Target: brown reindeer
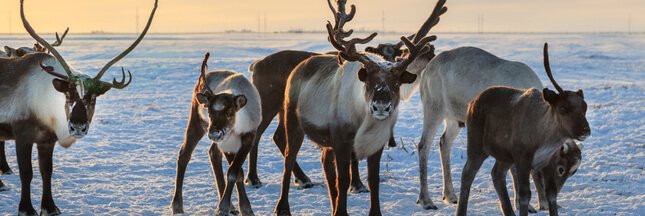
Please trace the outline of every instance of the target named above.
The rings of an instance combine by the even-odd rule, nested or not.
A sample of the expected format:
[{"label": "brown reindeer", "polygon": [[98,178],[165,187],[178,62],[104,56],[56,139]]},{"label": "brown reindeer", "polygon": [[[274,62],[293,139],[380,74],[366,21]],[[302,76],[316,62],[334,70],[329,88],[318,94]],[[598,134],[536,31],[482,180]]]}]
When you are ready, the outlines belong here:
[{"label": "brown reindeer", "polygon": [[[337,56],[331,55],[314,56],[300,63],[290,75],[285,92],[284,117],[287,145],[285,153],[285,169],[283,173],[281,196],[274,212],[279,215],[290,215],[288,198],[290,179],[295,160],[305,135],[312,141],[323,148],[322,161],[330,198],[333,215],[347,215],[347,190],[349,186],[349,169],[352,152],[359,159],[368,158],[368,183],[370,191],[370,215],[380,215],[379,190],[379,161],[385,144],[391,136],[391,130],[398,116],[397,107],[401,97],[400,86],[415,82],[417,76],[405,70],[421,51],[427,51],[426,44],[437,37],[415,37],[412,42],[406,37],[401,38],[409,51],[405,57],[394,63],[387,61],[380,56],[356,51],[355,43],[367,43],[375,37],[376,32],[363,39],[355,38],[348,41],[343,39],[350,36],[352,31],[343,31],[344,24],[352,19],[355,13],[355,5],[351,6],[351,11],[348,15],[344,8],[346,1],[339,0],[337,13],[329,0],[328,3],[335,16],[335,26],[328,22],[327,27],[330,42],[339,52]],[[436,21],[443,5],[438,5],[438,12],[433,14]]]},{"label": "brown reindeer", "polygon": [[[13,58],[0,58],[0,141],[15,140],[18,165],[21,183],[21,196],[18,210],[20,215],[37,215],[31,203],[30,185],[33,175],[31,160],[33,144],[37,145],[39,166],[43,181],[43,192],[40,215],[53,215],[62,213],[53,201],[51,190],[52,162],[53,151],[56,141],[64,148],[69,148],[74,142],[87,134],[94,112],[96,98],[112,88],[121,89],[127,87],[131,80],[131,74],[129,81],[125,84],[125,73],[122,69],[123,79],[120,83],[115,80],[111,83],[100,81],[101,77],[110,66],[118,61],[135,48],[145,35],[152,21],[157,6],[156,2],[144,31],[139,36],[132,45],[105,65],[101,71],[95,77],[91,77],[70,67],[56,50],[36,33],[25,18],[23,7],[23,0],[21,0],[21,18],[26,31],[40,44],[53,55],[40,51]],[[67,75],[60,74],[59,71],[65,71]]]},{"label": "brown reindeer", "polygon": [[545,42],[544,49],[544,63],[547,74],[558,93],[545,88],[541,92],[534,88],[527,90],[498,86],[486,89],[471,102],[468,109],[467,125],[468,135],[467,160],[462,171],[460,195],[456,215],[466,215],[469,194],[471,185],[477,172],[486,158],[492,155],[496,160],[491,175],[504,215],[514,215],[505,182],[508,170],[514,165],[517,175],[516,179],[519,190],[519,215],[528,215],[528,209],[530,198],[529,176],[532,169],[542,172],[545,193],[549,206],[549,215],[558,215],[556,174],[557,165],[552,158],[567,139],[585,140],[591,133],[586,117],[587,106],[582,90],[572,91],[564,91],[556,82],[551,73],[548,58],[548,46]]},{"label": "brown reindeer", "polygon": [[[278,125],[273,135],[273,141],[283,155],[286,144],[283,119],[284,114],[282,105],[284,100],[284,90],[289,76],[295,67],[301,62],[313,56],[322,55],[314,52],[291,50],[284,50],[269,55],[262,59],[256,61],[249,66],[249,70],[252,74],[253,79],[253,83],[259,91],[262,104],[262,121],[258,129],[258,134],[254,142],[254,146],[249,155],[249,168],[244,184],[256,188],[262,187],[262,183],[257,174],[257,158],[259,142],[261,136],[274,118],[279,114]],[[380,55],[386,60],[392,62],[404,53],[403,42],[401,41],[395,44],[387,43],[380,44],[376,47],[367,46],[364,51],[374,54]],[[434,58],[434,46],[428,44],[429,50],[419,54],[408,67],[408,71],[413,74],[420,75],[423,69],[430,60]],[[352,158],[350,171],[351,175],[351,192],[360,193],[369,191],[360,180],[358,165],[358,161],[354,158]],[[307,188],[314,185],[311,181],[295,161],[293,173],[295,185]],[[415,34],[408,37],[408,39],[412,39],[417,35],[424,37],[429,31],[438,22],[434,22],[433,16],[430,16]],[[418,79],[413,84],[403,86],[401,92],[401,100],[407,101],[417,89],[420,83]],[[388,141],[388,147],[396,147],[396,142],[393,136]],[[327,52],[327,54],[337,55],[338,51]],[[444,4],[446,0],[442,0],[440,4]],[[440,12],[445,13],[446,9]]]},{"label": "brown reindeer", "polygon": [[[249,80],[245,78],[243,74],[225,70],[206,72],[206,64],[210,53],[206,53],[201,68],[201,76],[194,89],[189,121],[185,135],[185,140],[178,154],[175,190],[171,206],[173,214],[184,213],[182,193],[183,181],[187,165],[196,146],[203,136],[207,133],[209,139],[213,142],[209,150],[209,154],[213,171],[217,181],[217,185],[220,198],[216,215],[228,215],[233,208],[231,204],[232,189],[237,186],[240,210],[242,215],[254,215],[242,180],[244,176],[242,166],[253,144],[257,128],[261,119],[261,111],[260,98],[258,92]],[[222,167],[222,152],[228,162],[229,166],[225,180]]]}]

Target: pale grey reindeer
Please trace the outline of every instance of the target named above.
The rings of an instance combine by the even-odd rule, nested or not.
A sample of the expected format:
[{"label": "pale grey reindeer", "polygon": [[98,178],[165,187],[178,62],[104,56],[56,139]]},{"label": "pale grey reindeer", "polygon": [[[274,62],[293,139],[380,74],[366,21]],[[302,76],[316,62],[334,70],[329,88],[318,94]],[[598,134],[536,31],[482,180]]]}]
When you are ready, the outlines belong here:
[{"label": "pale grey reindeer", "polygon": [[[291,215],[288,198],[291,173],[297,155],[305,135],[312,141],[323,148],[322,160],[333,215],[347,215],[347,194],[350,178],[349,169],[352,152],[358,159],[367,158],[368,164],[368,182],[370,193],[370,215],[381,215],[379,199],[379,163],[383,148],[391,136],[392,129],[398,116],[398,105],[401,99],[401,87],[414,82],[417,76],[405,70],[419,54],[427,50],[426,44],[437,37],[415,37],[412,42],[406,37],[400,37],[410,52],[396,62],[388,62],[380,56],[356,51],[355,43],[367,43],[375,37],[376,32],[364,39],[355,38],[348,41],[343,39],[350,36],[352,31],[343,31],[344,24],[352,19],[356,11],[353,4],[349,15],[345,9],[346,0],[339,0],[337,13],[329,0],[328,3],[335,17],[335,26],[328,22],[327,27],[330,42],[339,52],[337,56],[331,55],[314,56],[300,63],[290,75],[285,92],[284,111],[284,118],[287,143],[284,170],[282,178],[281,195],[275,210],[277,215]],[[444,10],[442,4],[437,4],[432,16],[434,17],[432,23],[436,22]]]},{"label": "pale grey reindeer", "polygon": [[[283,119],[284,113],[283,108],[284,94],[288,78],[295,67],[303,61],[313,56],[322,55],[313,52],[294,50],[285,50],[274,53],[254,62],[249,66],[249,70],[252,74],[253,82],[260,94],[262,105],[262,121],[258,129],[258,134],[254,142],[254,146],[249,155],[249,169],[244,183],[250,187],[259,188],[262,184],[257,173],[257,158],[260,138],[275,116],[279,114],[278,125],[273,135],[273,141],[283,155],[286,144]],[[403,41],[394,44],[388,43],[380,44],[376,47],[367,46],[365,52],[381,55],[385,60],[393,62],[404,53]],[[406,69],[410,72],[419,76],[426,65],[434,56],[434,46],[428,44],[429,50],[419,54]],[[354,157],[351,163],[351,184],[350,191],[357,193],[368,192],[368,190],[360,180],[358,162]],[[293,173],[295,185],[307,188],[314,185],[295,161]],[[416,37],[423,37],[427,35],[430,29],[438,23],[438,19],[434,19],[431,14],[415,34],[407,37],[412,40]],[[419,86],[420,79],[416,79],[412,84],[401,86],[401,101],[408,101]],[[393,135],[388,142],[388,147],[396,147]],[[447,8],[443,7],[441,13],[445,13]],[[326,53],[337,55],[338,51]],[[445,0],[441,0],[438,4],[445,4]]]},{"label": "pale grey reindeer", "polygon": [[[206,73],[206,66],[210,53],[206,53],[201,68],[201,76],[194,89],[189,121],[185,134],[185,140],[179,152],[177,160],[177,169],[174,195],[172,201],[171,208],[174,214],[184,213],[182,193],[183,181],[187,165],[196,146],[206,133],[212,142],[209,152],[212,168],[216,179],[220,200],[215,214],[220,215],[228,215],[231,211],[236,212],[231,204],[232,189],[237,186],[240,211],[242,215],[253,215],[251,204],[247,197],[243,180],[244,176],[242,166],[253,145],[253,141],[256,135],[256,129],[261,120],[261,107],[259,94],[251,82],[243,74],[225,70],[213,71]],[[225,180],[222,165],[222,152],[229,164]]]},{"label": "pale grey reindeer", "polygon": [[[536,88],[543,88],[542,83],[536,73],[524,63],[502,59],[488,52],[476,47],[460,47],[450,50],[441,52],[426,66],[422,74],[420,88],[420,94],[424,112],[423,134],[418,146],[420,188],[417,203],[425,209],[438,209],[429,196],[427,176],[427,163],[430,149],[435,133],[443,121],[444,127],[439,144],[443,176],[443,200],[447,203],[457,203],[457,197],[454,191],[451,175],[450,160],[452,144],[466,121],[467,115],[468,103],[486,88],[494,86],[506,86],[523,89]],[[565,169],[576,171],[580,162],[576,163],[567,163]],[[574,160],[582,158],[580,154],[567,154],[568,158],[562,160],[563,164],[568,159]],[[567,175],[562,178],[560,189],[569,176]],[[536,183],[542,181],[539,176],[533,176]],[[538,204],[542,210],[547,204],[542,202]],[[531,212],[536,212],[531,206]],[[537,190],[538,194],[544,191]]]},{"label": "pale grey reindeer", "polygon": [[[143,31],[131,46],[108,62],[95,77],[91,77],[70,67],[52,45],[40,37],[29,24],[25,17],[23,6],[24,1],[21,0],[20,13],[23,24],[26,30],[39,44],[52,53],[51,55],[44,52],[35,52],[12,58],[0,58],[0,141],[15,140],[17,158],[21,184],[21,196],[18,210],[20,215],[37,215],[32,205],[31,200],[30,185],[33,175],[31,160],[33,144],[37,144],[39,166],[43,182],[43,189],[40,215],[52,215],[61,214],[60,210],[55,204],[52,197],[51,179],[53,167],[52,163],[53,151],[56,141],[64,148],[68,148],[79,139],[87,135],[94,112],[96,98],[112,88],[121,89],[129,85],[131,78],[125,84],[125,73],[122,69],[123,79],[120,83],[115,80],[111,83],[105,82],[100,80],[103,74],[113,65],[135,48],[145,35],[150,26],[157,7],[156,1],[148,22]],[[60,74],[63,70],[67,75]]]},{"label": "pale grey reindeer", "polygon": [[549,206],[549,215],[558,215],[557,199],[556,166],[552,159],[556,152],[563,147],[562,143],[569,139],[585,140],[591,133],[586,116],[587,107],[582,90],[573,91],[563,90],[556,82],[551,73],[548,57],[548,46],[545,42],[544,49],[544,64],[546,72],[558,93],[545,88],[541,91],[535,88],[527,90],[501,86],[490,87],[477,96],[469,105],[466,125],[468,130],[467,159],[462,172],[460,194],[456,215],[466,215],[470,188],[477,172],[483,163],[491,155],[497,160],[490,174],[504,215],[515,215],[506,188],[506,178],[509,168],[514,165],[517,175],[515,180],[518,185],[520,203],[519,215],[528,215],[528,208],[531,195],[529,184],[529,177],[531,170],[539,170],[544,175],[543,179],[545,195]]}]

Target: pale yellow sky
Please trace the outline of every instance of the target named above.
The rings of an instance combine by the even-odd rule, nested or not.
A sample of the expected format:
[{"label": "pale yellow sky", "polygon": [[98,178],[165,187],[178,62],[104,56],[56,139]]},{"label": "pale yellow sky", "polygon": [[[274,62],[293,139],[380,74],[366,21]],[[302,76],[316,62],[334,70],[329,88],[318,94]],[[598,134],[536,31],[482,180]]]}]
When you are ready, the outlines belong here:
[{"label": "pale yellow sky", "polygon": [[[450,8],[433,31],[446,32],[478,32],[478,17],[483,17],[483,29],[487,32],[625,32],[631,29],[632,32],[645,32],[645,0],[640,0],[448,0],[446,5]],[[312,30],[324,30],[325,21],[333,18],[325,0],[240,0],[234,1],[212,0],[160,0],[158,10],[150,32],[216,32],[245,29],[258,31],[258,18],[260,18],[260,27],[263,32],[266,17],[266,31],[285,31],[293,29]],[[25,0],[26,15],[33,27],[39,32],[63,31],[69,25],[71,33],[83,33],[93,31],[118,32],[135,32],[137,28],[136,15],[138,10],[139,16],[139,29],[143,27],[155,1],[149,0]],[[384,26],[386,31],[414,32],[430,13],[437,0],[348,0],[357,6],[357,13],[355,19],[346,28],[381,30]],[[0,33],[24,33],[19,14],[19,0],[0,0]]]}]

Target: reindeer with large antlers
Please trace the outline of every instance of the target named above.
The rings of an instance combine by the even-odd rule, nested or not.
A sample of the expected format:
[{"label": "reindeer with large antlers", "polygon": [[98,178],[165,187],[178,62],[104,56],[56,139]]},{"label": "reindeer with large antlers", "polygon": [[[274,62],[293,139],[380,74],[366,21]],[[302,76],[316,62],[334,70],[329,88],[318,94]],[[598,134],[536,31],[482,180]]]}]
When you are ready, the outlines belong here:
[{"label": "reindeer with large antlers", "polygon": [[[262,105],[262,118],[254,144],[249,156],[249,168],[245,184],[257,188],[262,185],[257,173],[257,158],[259,142],[261,135],[266,129],[274,118],[279,114],[278,125],[273,135],[273,141],[283,155],[286,144],[283,119],[284,111],[282,106],[287,80],[294,68],[303,61],[313,56],[322,55],[318,53],[294,50],[285,50],[274,53],[254,62],[249,66],[249,70],[253,75],[253,81],[260,94]],[[380,44],[376,47],[366,46],[365,51],[373,54],[380,55],[386,60],[392,62],[404,53],[403,41],[394,44],[388,43]],[[438,15],[445,13],[448,9],[444,5],[446,0],[440,0],[432,13],[416,33],[408,37],[415,43],[414,38],[420,39],[426,35],[432,27],[436,25],[439,19]],[[429,50],[419,54],[407,68],[410,73],[420,75],[423,69],[434,56],[434,47],[428,43]],[[361,181],[359,176],[358,161],[353,158],[351,162],[351,182],[350,191],[357,193],[368,192],[368,190]],[[314,185],[295,161],[293,172],[295,184],[306,188]],[[413,83],[401,86],[401,101],[408,101],[419,86],[420,79],[416,79]],[[388,142],[389,147],[397,146],[393,135]],[[337,50],[326,54],[338,54]]]},{"label": "reindeer with large antlers", "polygon": [[462,172],[460,193],[456,215],[466,215],[470,188],[475,176],[482,164],[491,155],[497,160],[490,174],[504,215],[514,215],[506,185],[507,172],[511,166],[515,166],[516,174],[514,183],[519,190],[519,215],[527,215],[530,198],[529,176],[532,169],[542,171],[544,188],[549,206],[549,215],[558,215],[557,198],[558,186],[556,180],[558,162],[554,163],[553,157],[558,157],[557,151],[563,148],[562,144],[569,139],[585,140],[591,133],[586,116],[587,107],[582,90],[572,91],[565,91],[557,84],[552,75],[549,64],[548,55],[548,46],[545,42],[544,49],[544,66],[548,76],[558,93],[545,88],[541,91],[535,88],[527,90],[501,86],[490,87],[477,96],[469,105],[466,125],[468,132],[467,159]]},{"label": "reindeer with large antlers", "polygon": [[343,40],[352,34],[352,30],[343,31],[344,24],[352,19],[355,13],[355,6],[352,4],[350,14],[345,13],[345,0],[338,0],[338,13],[328,0],[329,5],[335,17],[335,26],[328,22],[327,27],[330,43],[339,51],[338,56],[330,55],[313,56],[299,64],[290,75],[285,92],[284,110],[285,114],[284,118],[287,143],[281,195],[274,213],[280,215],[290,215],[288,197],[291,173],[297,155],[305,135],[312,141],[323,148],[322,161],[330,198],[333,215],[347,215],[347,190],[349,186],[349,166],[352,152],[359,159],[368,158],[368,183],[371,197],[370,208],[370,215],[380,215],[379,192],[379,162],[384,147],[391,135],[391,130],[395,123],[398,115],[397,107],[400,100],[400,89],[402,85],[413,83],[417,76],[406,71],[407,66],[414,60],[419,53],[427,51],[426,44],[435,39],[435,36],[425,37],[413,43],[406,37],[400,38],[408,48],[408,54],[396,62],[389,62],[379,56],[356,51],[355,43],[367,43],[375,37],[376,32],[363,39],[355,38],[348,41]]},{"label": "reindeer with large antlers", "polygon": [[[68,148],[77,140],[87,135],[94,112],[96,98],[112,88],[122,89],[128,86],[132,78],[128,70],[129,80],[125,83],[125,73],[122,68],[123,79],[119,82],[115,80],[111,83],[101,81],[100,79],[107,69],[134,49],[144,37],[153,19],[157,6],[156,1],[146,26],[134,43],[123,52],[115,57],[93,78],[69,66],[53,46],[39,36],[30,25],[25,17],[23,7],[24,0],[21,0],[20,13],[23,24],[28,33],[40,44],[53,54],[52,55],[42,52],[27,54],[19,58],[0,58],[0,141],[15,140],[18,165],[22,189],[19,207],[19,215],[33,215],[37,213],[32,206],[30,194],[30,183],[33,177],[31,159],[33,143],[37,145],[39,165],[43,181],[43,195],[41,205],[41,214],[47,215],[60,214],[60,210],[56,206],[53,200],[51,191],[52,161],[53,151],[56,141],[64,148]],[[59,73],[64,70],[66,75]]]}]

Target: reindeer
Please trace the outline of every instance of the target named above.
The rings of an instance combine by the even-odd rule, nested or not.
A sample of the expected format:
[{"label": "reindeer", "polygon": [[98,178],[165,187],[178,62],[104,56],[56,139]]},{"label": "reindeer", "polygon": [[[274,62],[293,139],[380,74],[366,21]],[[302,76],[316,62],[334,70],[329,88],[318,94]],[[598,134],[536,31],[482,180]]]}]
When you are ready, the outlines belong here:
[{"label": "reindeer", "polygon": [[[6,53],[0,50],[0,58],[14,58],[21,57],[27,54],[37,52],[46,52],[46,49],[45,49],[37,43],[35,43],[33,48],[27,47],[20,47],[17,49],[11,47],[5,46],[4,48]],[[0,175],[10,175],[14,173],[9,166],[7,162],[5,151],[5,141],[0,141]],[[0,140],[11,139],[11,127],[7,124],[5,125],[0,125]],[[58,33],[56,33],[56,37],[57,41],[51,45],[54,46],[58,46],[61,44],[69,29],[68,27],[62,37],[59,37]],[[10,190],[0,180],[0,191]]]},{"label": "reindeer", "polygon": [[[355,13],[355,6],[352,5],[350,14],[345,13],[345,0],[338,1],[338,13],[328,0],[328,4],[335,17],[335,27],[328,21],[327,28],[330,43],[339,51],[338,56],[328,55],[314,56],[300,63],[290,75],[285,92],[284,117],[287,145],[285,152],[285,161],[280,198],[274,212],[279,215],[290,215],[288,199],[290,177],[296,157],[305,135],[313,142],[322,147],[323,151],[321,159],[327,182],[333,215],[347,215],[347,190],[349,186],[349,168],[352,152],[359,159],[368,157],[368,183],[370,191],[370,215],[380,215],[379,192],[379,161],[385,144],[391,136],[391,130],[398,116],[397,106],[400,101],[400,85],[414,83],[417,76],[405,70],[421,51],[427,51],[426,44],[437,38],[433,36],[421,38],[416,35],[412,42],[406,37],[400,37],[410,52],[398,62],[389,62],[379,56],[356,51],[355,43],[368,43],[375,37],[376,32],[363,39],[355,38],[345,42],[344,38],[350,36],[352,31],[343,31],[344,24],[352,19]],[[441,4],[433,12],[433,23],[437,20],[443,9]]]},{"label": "reindeer", "polygon": [[[201,138],[207,133],[209,139],[213,142],[209,150],[209,154],[213,171],[216,178],[220,199],[216,215],[228,215],[233,208],[230,201],[233,188],[237,185],[240,212],[244,215],[254,215],[242,180],[244,176],[242,166],[253,144],[257,127],[260,123],[261,117],[260,97],[258,92],[249,80],[245,78],[243,74],[225,70],[206,72],[206,63],[211,53],[206,53],[201,69],[200,79],[194,88],[189,121],[186,131],[185,140],[178,154],[175,190],[171,206],[174,214],[184,213],[182,191],[184,174],[192,153]],[[222,163],[222,152],[229,164],[226,181],[223,174]]]},{"label": "reindeer", "polygon": [[549,64],[548,55],[548,46],[545,42],[544,49],[544,64],[546,72],[558,93],[545,88],[541,92],[535,88],[526,90],[500,86],[487,88],[470,103],[468,108],[467,127],[468,133],[467,160],[464,166],[461,178],[461,190],[456,215],[466,215],[469,194],[471,185],[477,172],[486,158],[492,155],[496,160],[491,175],[504,215],[514,215],[506,187],[505,179],[509,168],[514,165],[517,173],[516,181],[519,185],[520,215],[527,215],[530,198],[529,176],[532,169],[541,171],[544,176],[544,188],[549,206],[549,215],[558,215],[557,202],[556,163],[551,160],[557,151],[567,139],[585,140],[591,133],[586,117],[587,106],[582,90],[572,91],[565,91],[557,84],[552,75]]},{"label": "reindeer", "polygon": [[[313,56],[322,55],[318,53],[294,50],[284,50],[269,55],[262,59],[256,61],[249,66],[249,70],[252,74],[253,79],[253,83],[259,91],[262,104],[262,121],[258,129],[258,135],[254,141],[254,146],[250,153],[249,160],[249,170],[245,179],[245,184],[254,188],[258,188],[263,185],[257,174],[257,156],[259,143],[261,136],[274,118],[279,114],[278,125],[273,136],[273,141],[283,155],[286,144],[283,119],[284,114],[282,105],[284,100],[284,90],[289,76],[295,67],[301,62]],[[395,62],[396,58],[402,55],[404,51],[402,48],[404,42],[400,41],[396,44],[386,43],[380,44],[376,47],[369,46],[365,48],[365,52],[381,55],[386,61]],[[410,73],[420,75],[425,66],[434,56],[434,46],[428,44],[429,50],[419,54],[407,68]],[[354,158],[352,158],[350,171],[351,175],[351,183],[350,192],[362,193],[369,191],[360,180],[358,165],[358,161]],[[311,187],[314,185],[311,181],[295,161],[293,173],[295,185],[305,188]],[[411,85],[403,85],[401,92],[401,101],[408,101],[419,85],[419,80],[415,80]],[[430,16],[418,31],[419,32],[407,37],[412,40],[416,35],[425,36],[433,26],[437,24]],[[396,147],[396,142],[392,135],[388,142],[388,147]],[[339,51],[333,51],[325,54],[330,54],[337,55]],[[444,5],[446,0],[441,0],[439,4]],[[440,13],[445,13],[447,8],[443,6],[444,10]]]},{"label": "reindeer", "polygon": [[[97,97],[105,93],[112,88],[122,89],[128,86],[132,78],[128,70],[129,80],[125,84],[125,73],[122,68],[123,79],[118,83],[115,78],[112,83],[105,82],[100,79],[110,66],[117,62],[135,48],[145,35],[152,21],[157,6],[156,2],[144,31],[139,36],[131,46],[108,62],[98,74],[93,78],[70,67],[55,49],[38,35],[26,20],[23,9],[24,0],[21,0],[21,19],[26,30],[37,42],[45,47],[52,55],[42,52],[31,53],[18,58],[0,58],[0,141],[15,140],[18,165],[21,183],[21,197],[19,205],[19,215],[35,215],[36,213],[31,203],[30,192],[30,183],[33,177],[31,159],[33,143],[37,143],[39,165],[43,181],[43,195],[41,205],[41,215],[60,214],[60,210],[54,203],[51,192],[52,159],[54,146],[57,141],[63,148],[68,148],[77,140],[87,135],[92,118]],[[65,71],[67,75],[60,74],[56,71]]]},{"label": "reindeer", "polygon": [[[466,122],[468,103],[486,88],[498,85],[524,89],[535,88],[543,88],[542,83],[537,75],[530,67],[523,63],[502,59],[479,48],[471,47],[461,47],[439,53],[425,68],[421,78],[420,94],[424,110],[424,123],[422,137],[418,145],[419,153],[419,172],[420,188],[417,202],[425,209],[438,209],[432,201],[428,192],[427,173],[427,164],[430,147],[435,134],[443,119],[444,127],[439,144],[443,175],[443,200],[447,203],[457,203],[457,197],[454,192],[451,175],[450,162],[452,143]],[[571,160],[582,158],[580,154],[567,154]],[[565,169],[577,170],[578,166],[572,166],[580,163],[566,163],[570,166]],[[565,181],[558,181],[560,189]],[[531,212],[538,212],[531,207]],[[541,208],[547,204],[540,203]],[[537,190],[538,194],[544,191]],[[540,176],[534,176],[534,180]]]}]

